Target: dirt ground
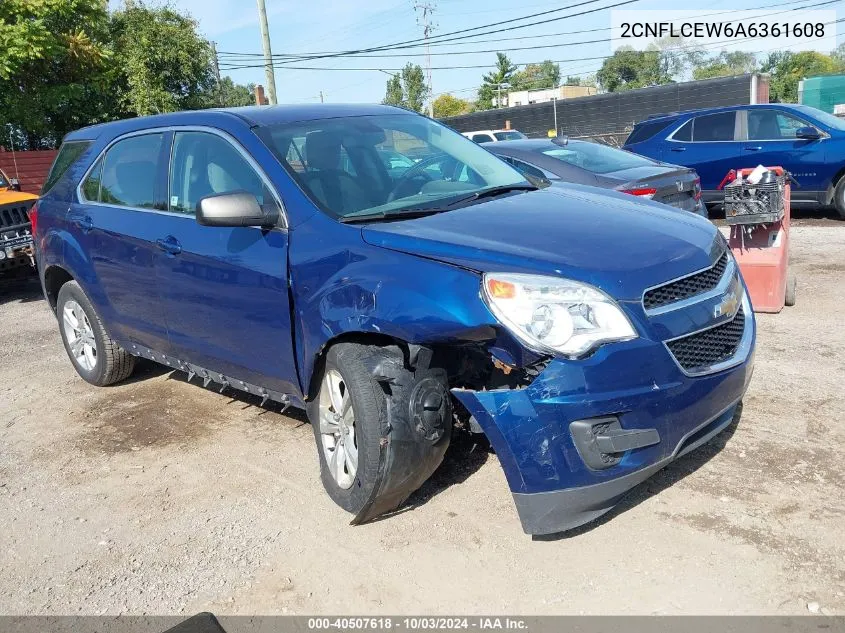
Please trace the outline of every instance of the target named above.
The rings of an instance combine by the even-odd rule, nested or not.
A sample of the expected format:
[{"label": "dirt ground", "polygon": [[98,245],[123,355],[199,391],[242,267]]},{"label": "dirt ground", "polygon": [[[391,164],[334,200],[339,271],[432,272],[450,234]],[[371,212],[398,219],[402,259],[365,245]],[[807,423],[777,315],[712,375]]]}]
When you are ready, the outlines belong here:
[{"label": "dirt ground", "polygon": [[78,379],[65,355],[55,321],[34,283],[3,289],[0,306],[0,614],[175,614],[210,610],[218,614],[519,613],[523,614],[676,613],[762,614],[845,613],[845,387],[845,225],[826,221],[823,226],[798,226],[793,232],[793,263],[799,275],[798,305],[778,315],[760,315],[755,374],[739,421],[717,439],[672,465],[643,485],[606,518],[561,538],[533,539],[523,534],[496,456],[464,437],[455,443],[434,477],[398,515],[356,528],[322,491],[311,429],[301,414],[260,409],[254,399],[208,391],[152,364],[144,365],[129,384],[99,390]]}]

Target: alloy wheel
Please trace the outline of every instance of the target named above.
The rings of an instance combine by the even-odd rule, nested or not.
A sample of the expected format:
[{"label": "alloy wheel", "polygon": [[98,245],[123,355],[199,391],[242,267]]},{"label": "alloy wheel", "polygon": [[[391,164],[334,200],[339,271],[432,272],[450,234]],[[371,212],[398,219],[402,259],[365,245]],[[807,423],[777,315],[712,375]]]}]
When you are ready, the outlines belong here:
[{"label": "alloy wheel", "polygon": [[97,365],[97,350],[93,330],[87,316],[81,306],[73,299],[64,304],[62,319],[64,332],[71,354],[79,366],[88,371],[92,371]]},{"label": "alloy wheel", "polygon": [[349,489],[355,480],[358,464],[358,451],[355,422],[355,417],[350,394],[341,374],[336,369],[328,369],[324,375],[319,398],[319,424],[323,451],[330,474],[340,488]]}]

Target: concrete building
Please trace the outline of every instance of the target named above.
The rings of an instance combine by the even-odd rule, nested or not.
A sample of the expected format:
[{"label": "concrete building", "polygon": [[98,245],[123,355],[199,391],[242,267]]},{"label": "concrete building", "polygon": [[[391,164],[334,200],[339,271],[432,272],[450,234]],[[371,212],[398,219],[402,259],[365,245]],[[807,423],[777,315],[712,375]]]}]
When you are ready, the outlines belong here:
[{"label": "concrete building", "polygon": [[531,90],[508,92],[506,105],[510,107],[539,103],[551,102],[556,99],[561,100],[595,95],[597,92],[596,88],[592,86],[581,86],[563,85],[555,88],[536,90]]}]

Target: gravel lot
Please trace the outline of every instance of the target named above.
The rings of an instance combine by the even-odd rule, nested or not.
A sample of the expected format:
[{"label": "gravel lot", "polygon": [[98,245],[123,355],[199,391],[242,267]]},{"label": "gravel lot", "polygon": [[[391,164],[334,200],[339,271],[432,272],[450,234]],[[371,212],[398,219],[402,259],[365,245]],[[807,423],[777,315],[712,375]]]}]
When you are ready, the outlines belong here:
[{"label": "gravel lot", "polygon": [[206,390],[154,365],[144,365],[129,384],[99,390],[78,379],[64,353],[55,321],[34,283],[3,289],[0,304],[0,614],[191,613],[208,609],[218,614],[323,613],[687,613],[756,614],[845,613],[845,422],[845,224],[795,227],[792,256],[799,278],[798,305],[778,315],[760,315],[755,375],[739,421],[720,437],[674,464],[638,489],[609,517],[565,537],[534,540],[522,533],[497,457],[464,437],[453,445],[443,466],[403,511],[388,519],[355,528],[322,492],[311,430],[302,414],[260,409],[256,400]]}]

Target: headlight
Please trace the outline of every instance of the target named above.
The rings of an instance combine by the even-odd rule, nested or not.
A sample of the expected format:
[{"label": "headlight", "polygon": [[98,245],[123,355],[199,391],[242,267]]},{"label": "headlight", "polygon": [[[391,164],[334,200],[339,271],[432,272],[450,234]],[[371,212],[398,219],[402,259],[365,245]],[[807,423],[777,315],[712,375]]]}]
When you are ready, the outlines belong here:
[{"label": "headlight", "polygon": [[483,295],[489,307],[498,320],[526,345],[535,350],[557,352],[574,357],[580,356],[606,342],[636,339],[637,334],[627,317],[613,300],[599,290],[589,285],[561,278],[512,273],[486,273],[483,277]]}]

